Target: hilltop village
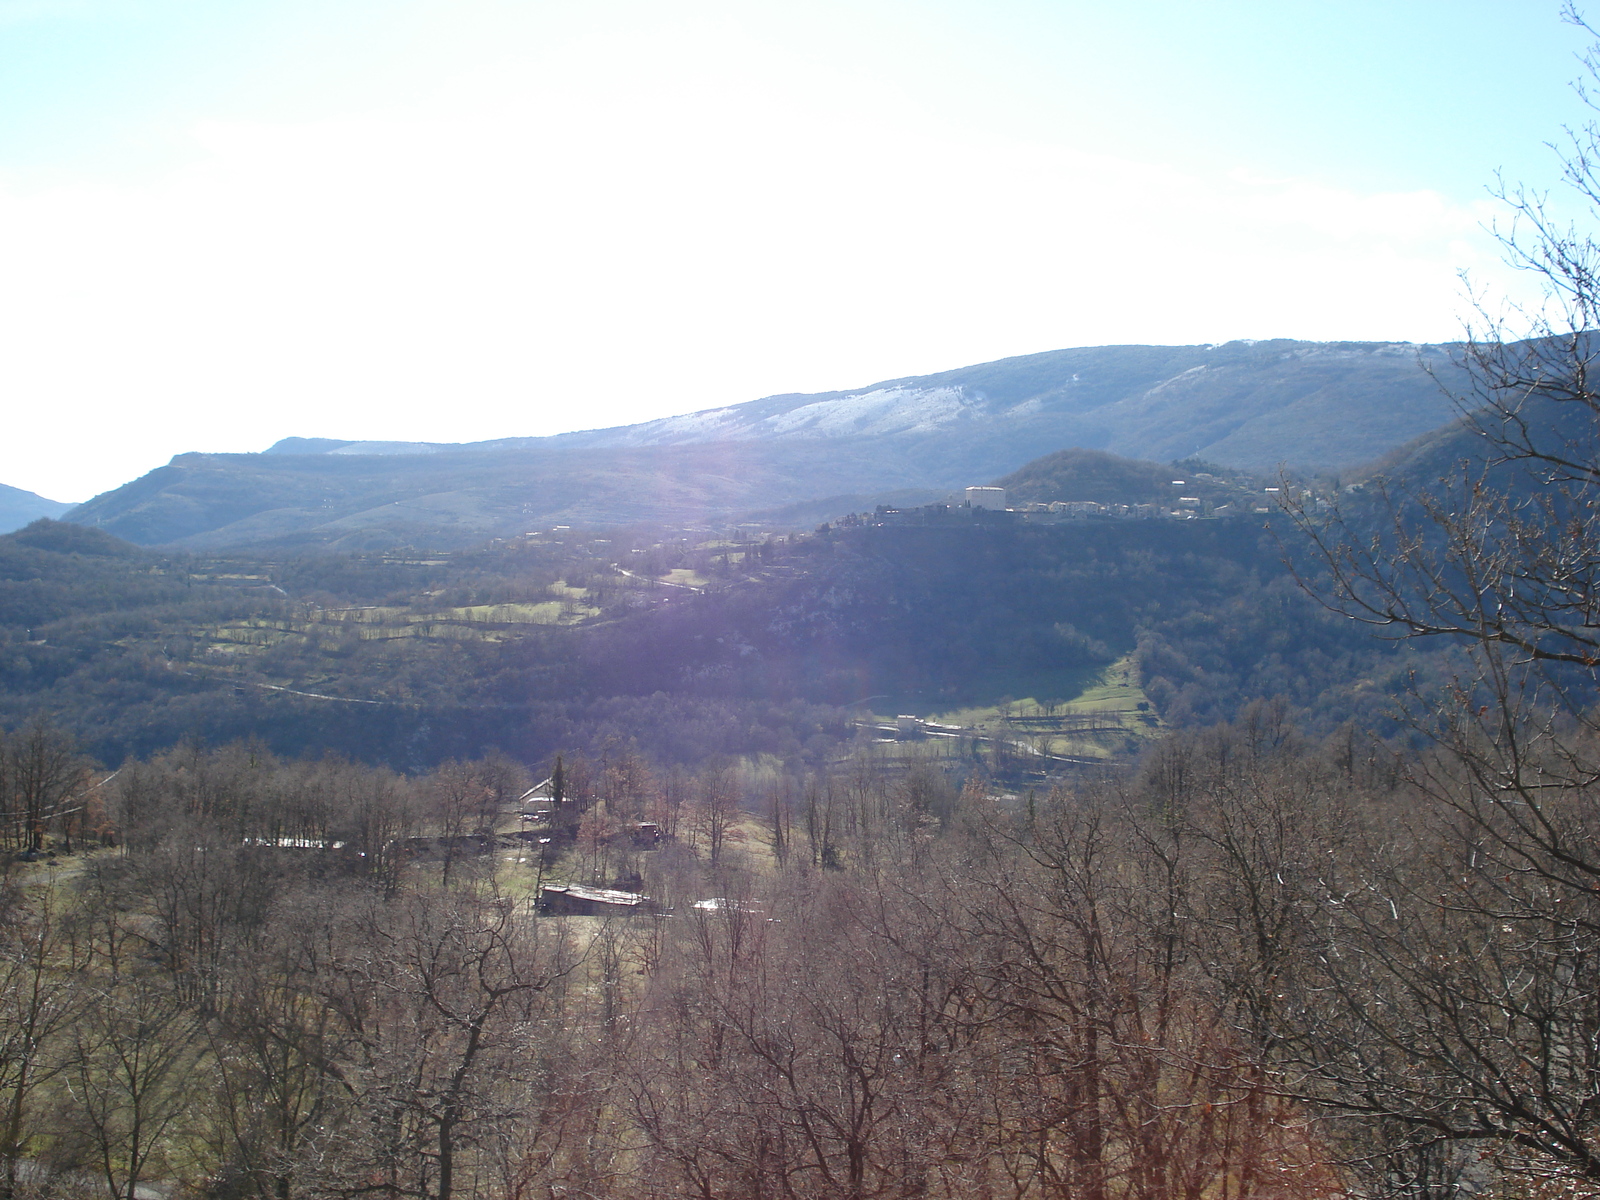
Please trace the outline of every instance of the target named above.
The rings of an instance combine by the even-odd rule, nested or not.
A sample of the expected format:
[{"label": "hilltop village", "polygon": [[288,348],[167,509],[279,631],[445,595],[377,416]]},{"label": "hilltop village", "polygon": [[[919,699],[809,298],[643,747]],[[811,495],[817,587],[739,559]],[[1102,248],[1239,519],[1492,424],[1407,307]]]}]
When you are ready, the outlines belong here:
[{"label": "hilltop village", "polygon": [[1170,480],[1171,496],[1139,502],[1124,502],[1089,499],[1009,502],[1008,489],[994,485],[968,486],[960,499],[908,507],[879,505],[870,513],[851,513],[835,523],[841,526],[994,523],[1052,524],[1064,521],[1097,518],[1151,520],[1225,519],[1271,514],[1283,500],[1296,498],[1298,490],[1281,484],[1258,487],[1205,472]]}]

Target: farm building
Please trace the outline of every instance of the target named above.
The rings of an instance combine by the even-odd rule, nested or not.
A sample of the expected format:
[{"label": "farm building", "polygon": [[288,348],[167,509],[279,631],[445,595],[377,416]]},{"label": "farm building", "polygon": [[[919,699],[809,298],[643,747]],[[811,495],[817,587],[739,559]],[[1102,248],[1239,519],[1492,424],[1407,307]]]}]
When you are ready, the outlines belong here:
[{"label": "farm building", "polygon": [[746,915],[762,915],[763,911],[760,907],[725,897],[716,897],[696,902],[691,906],[693,910],[707,913],[727,915],[739,914]]},{"label": "farm building", "polygon": [[637,912],[647,911],[648,901],[646,897],[638,893],[573,884],[565,885],[546,885],[542,890],[539,903],[539,911],[554,915],[592,915],[596,916],[625,915]]}]

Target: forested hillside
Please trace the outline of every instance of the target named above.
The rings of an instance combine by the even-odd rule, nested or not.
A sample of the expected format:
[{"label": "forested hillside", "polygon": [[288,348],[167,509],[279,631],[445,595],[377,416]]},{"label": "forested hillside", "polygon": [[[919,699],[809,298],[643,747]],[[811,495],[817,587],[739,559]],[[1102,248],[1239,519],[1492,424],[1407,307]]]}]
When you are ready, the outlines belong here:
[{"label": "forested hillside", "polygon": [[[904,770],[866,746],[844,764],[775,775],[708,760],[697,772],[658,770],[626,753],[566,763],[562,799],[531,828],[509,804],[528,777],[503,761],[453,763],[412,779],[336,761],[281,762],[258,748],[174,752],[89,782],[86,807],[50,824],[50,859],[10,865],[0,903],[0,1085],[7,1099],[6,1192],[17,1195],[127,1194],[141,1180],[193,1197],[475,1196],[1099,1196],[1140,1198],[1401,1196],[1396,1180],[1481,1189],[1520,1170],[1580,1174],[1589,1142],[1545,1132],[1545,1116],[1583,1129],[1584,1070],[1568,1048],[1589,1029],[1594,960],[1574,946],[1524,939],[1506,916],[1534,918],[1536,897],[1504,887],[1501,856],[1473,860],[1470,816],[1435,827],[1417,818],[1423,796],[1386,753],[1341,740],[1320,751],[1299,737],[1279,706],[1253,704],[1237,723],[1169,738],[1136,773],[1018,797],[924,767]],[[538,915],[532,902],[546,884],[621,884],[650,899],[630,917]],[[22,733],[3,746],[6,763],[34,762],[56,748],[46,733]],[[1564,892],[1557,929],[1594,919],[1592,888]],[[1505,972],[1536,969],[1561,982],[1506,998]],[[626,833],[643,818],[666,835],[643,849]],[[1438,901],[1439,871],[1450,871],[1451,902]]]},{"label": "forested hillside", "polygon": [[691,762],[713,753],[815,754],[854,735],[848,708],[929,716],[1020,702],[1071,703],[1116,663],[1129,663],[1148,709],[1171,725],[1224,719],[1253,697],[1284,694],[1320,729],[1354,718],[1381,722],[1389,678],[1421,663],[1307,601],[1285,569],[1280,541],[1257,521],[1078,521],[1044,526],[996,524],[899,527],[859,521],[819,533],[761,540],[671,538],[656,532],[559,533],[426,559],[385,554],[291,558],[159,556],[70,525],[39,524],[0,543],[13,578],[0,587],[0,708],[14,722],[45,711],[108,764],[195,737],[211,743],[253,736],[282,754],[336,752],[410,771],[496,749],[525,761],[611,738],[634,742],[661,760]]}]

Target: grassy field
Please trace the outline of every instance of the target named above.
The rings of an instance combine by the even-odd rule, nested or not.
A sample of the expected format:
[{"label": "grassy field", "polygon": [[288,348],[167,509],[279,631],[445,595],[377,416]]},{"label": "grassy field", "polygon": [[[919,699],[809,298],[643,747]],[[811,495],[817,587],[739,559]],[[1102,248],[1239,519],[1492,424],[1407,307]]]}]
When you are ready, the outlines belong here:
[{"label": "grassy field", "polygon": [[455,607],[424,613],[400,605],[321,610],[301,619],[250,618],[221,625],[192,635],[209,651],[221,655],[251,654],[289,641],[306,640],[319,633],[351,630],[363,642],[416,637],[455,640],[501,641],[517,637],[519,627],[542,625],[573,625],[599,616],[599,610],[585,603],[586,590],[558,584],[562,598],[543,601]]},{"label": "grassy field", "polygon": [[[1058,672],[1035,681],[1022,677],[990,681],[989,692],[1000,699],[943,707],[916,697],[887,697],[874,699],[875,718],[888,723],[901,713],[910,713],[934,725],[957,727],[971,736],[1005,739],[1033,753],[1104,760],[1134,753],[1145,740],[1159,735],[1160,723],[1139,684],[1136,659],[1130,654],[1102,669],[1086,671],[1075,679]],[[1043,700],[1024,691],[1031,682]],[[1016,685],[1016,692],[1000,690],[1007,682]],[[1051,690],[1036,687],[1041,681]]]},{"label": "grassy field", "polygon": [[691,569],[685,568],[676,568],[658,577],[661,582],[674,585],[698,588],[705,588],[709,582],[704,576]]}]

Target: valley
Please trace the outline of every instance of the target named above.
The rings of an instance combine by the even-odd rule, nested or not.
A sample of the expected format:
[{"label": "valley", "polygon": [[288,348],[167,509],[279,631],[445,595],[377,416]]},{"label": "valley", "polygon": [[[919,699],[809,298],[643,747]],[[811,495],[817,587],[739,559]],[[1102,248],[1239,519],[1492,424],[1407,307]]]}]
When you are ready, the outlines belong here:
[{"label": "valley", "polygon": [[[1252,519],[948,521],[907,525],[882,514],[864,514],[807,534],[562,529],[434,555],[193,556],[146,551],[70,526],[39,526],[14,536],[18,571],[60,572],[66,587],[53,613],[25,578],[0,588],[3,703],[14,719],[44,707],[108,761],[153,750],[191,729],[210,739],[257,736],[281,754],[337,752],[410,770],[493,749],[530,762],[579,741],[621,736],[663,758],[690,761],[705,753],[846,754],[860,705],[888,721],[905,714],[962,728],[968,751],[1017,748],[1084,761],[1132,761],[1162,722],[1195,722],[1266,687],[1264,670],[1325,723],[1360,710],[1371,672],[1400,669],[1376,642],[1317,615],[1288,577],[1278,545]],[[663,704],[676,715],[637,723],[622,714]],[[102,703],[106,676],[118,678],[119,703]],[[951,753],[963,738],[933,738]],[[742,728],[739,711],[765,714]]]},{"label": "valley", "polygon": [[16,0],[0,6],[0,371],[5,375],[0,500],[0,1200],[1600,1200],[1600,19],[1573,0],[1529,5],[730,2]]},{"label": "valley", "polygon": [[[1489,663],[1467,619],[1395,638],[1394,623],[1439,611],[1486,529],[1527,537],[1527,515],[1584,498],[1472,454],[1482,426],[1447,423],[1365,465],[1271,472],[1187,456],[1151,462],[1082,446],[940,466],[977,487],[832,489],[923,481],[941,428],[983,418],[958,380],[934,395],[904,386],[632,431],[660,444],[566,447],[565,468],[587,481],[553,500],[549,451],[308,442],[234,460],[194,455],[68,515],[0,536],[0,909],[0,1014],[35,1022],[41,1076],[20,1082],[0,1024],[0,1088],[12,1087],[11,1187],[157,1188],[207,1200],[394,1194],[442,1197],[441,1154],[484,1195],[833,1195],[854,1172],[859,1196],[1298,1197],[1394,1200],[1367,1181],[1415,1171],[1465,1186],[1534,1168],[1572,1176],[1571,1147],[1519,1130],[1511,1151],[1462,1118],[1495,1099],[1526,1057],[1566,1040],[1563,995],[1532,997],[1526,1029],[1477,1040],[1453,1014],[1500,1012],[1456,943],[1590,996],[1594,959],[1520,941],[1504,914],[1569,929],[1589,866],[1565,839],[1588,839],[1582,782],[1550,778],[1585,752],[1564,725],[1555,759],[1534,745],[1556,727],[1528,696],[1592,697],[1592,671]],[[1469,803],[1472,776],[1496,775],[1551,818],[1533,832]],[[1538,866],[1534,892],[1516,891],[1486,843]],[[1582,1091],[1554,1077],[1517,1093],[1559,1110]],[[134,1048],[163,1064],[134,1088],[114,1068]],[[1473,723],[1507,718],[1514,763]],[[1183,393],[1212,369],[1203,362],[1150,390]],[[1383,592],[1392,564],[1434,586]],[[1527,434],[1569,440],[1557,409]],[[1410,1132],[1444,1122],[1454,1140],[1417,1145]],[[1453,513],[1494,502],[1512,506],[1464,526]],[[1449,908],[1438,902],[1438,865],[1460,884]],[[161,1119],[148,1136],[123,1121],[134,1111]],[[1449,989],[1444,1006],[1415,1001],[1421,986]],[[1385,1121],[1349,1107],[1381,1094]],[[1417,1075],[1439,1045],[1451,1061]]]}]

